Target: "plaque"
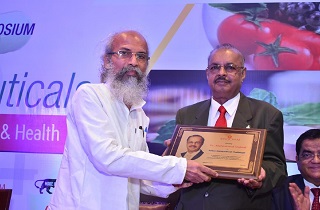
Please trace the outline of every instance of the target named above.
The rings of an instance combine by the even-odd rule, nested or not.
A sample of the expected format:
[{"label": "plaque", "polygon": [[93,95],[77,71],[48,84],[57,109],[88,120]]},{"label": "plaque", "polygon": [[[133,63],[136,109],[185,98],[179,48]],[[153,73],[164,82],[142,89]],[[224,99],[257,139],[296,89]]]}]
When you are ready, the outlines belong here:
[{"label": "plaque", "polygon": [[177,125],[171,139],[171,143],[165,152],[165,155],[174,155],[178,157],[184,157],[188,159],[194,160],[202,164],[211,168],[219,173],[219,178],[230,179],[237,179],[241,178],[252,179],[257,179],[260,173],[266,138],[266,129],[238,128],[227,128],[203,126]]}]

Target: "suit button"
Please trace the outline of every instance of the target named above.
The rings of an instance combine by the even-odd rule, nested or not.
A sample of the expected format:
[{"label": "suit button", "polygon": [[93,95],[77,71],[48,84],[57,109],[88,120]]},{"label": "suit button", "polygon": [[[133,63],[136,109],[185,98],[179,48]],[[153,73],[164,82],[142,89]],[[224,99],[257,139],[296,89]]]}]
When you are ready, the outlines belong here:
[{"label": "suit button", "polygon": [[206,197],[210,196],[209,195],[209,193],[207,192],[203,195]]}]

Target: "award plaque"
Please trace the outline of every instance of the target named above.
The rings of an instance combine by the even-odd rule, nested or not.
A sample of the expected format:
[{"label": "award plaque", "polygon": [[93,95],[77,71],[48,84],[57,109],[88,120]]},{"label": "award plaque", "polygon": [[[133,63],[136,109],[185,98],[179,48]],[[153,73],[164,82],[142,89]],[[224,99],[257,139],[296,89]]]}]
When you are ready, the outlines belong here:
[{"label": "award plaque", "polygon": [[[266,139],[266,129],[238,128],[226,128],[203,126],[198,126],[176,125],[174,133],[172,137],[170,146],[166,150],[165,155],[174,155],[178,157],[184,157],[188,159],[194,160],[204,165],[209,167],[218,172],[219,178],[232,179],[246,178],[247,179],[255,179],[259,177]],[[190,152],[191,150],[195,148],[199,150]],[[190,139],[187,147],[188,138]]]}]

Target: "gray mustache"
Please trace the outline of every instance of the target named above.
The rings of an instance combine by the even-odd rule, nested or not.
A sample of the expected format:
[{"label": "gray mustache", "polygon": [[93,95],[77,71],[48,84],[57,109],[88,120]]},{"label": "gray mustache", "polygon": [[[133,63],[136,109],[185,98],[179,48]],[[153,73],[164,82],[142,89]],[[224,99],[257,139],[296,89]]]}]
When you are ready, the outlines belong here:
[{"label": "gray mustache", "polygon": [[228,80],[224,77],[217,77],[219,78],[215,79],[215,82],[221,82],[219,81],[228,82],[230,81]]},{"label": "gray mustache", "polygon": [[121,80],[128,71],[134,71],[136,72],[138,76],[137,77],[138,81],[139,81],[145,76],[143,72],[139,69],[141,68],[130,66],[126,66],[128,67],[123,67],[121,71],[119,72],[118,73],[116,77],[119,80]]}]

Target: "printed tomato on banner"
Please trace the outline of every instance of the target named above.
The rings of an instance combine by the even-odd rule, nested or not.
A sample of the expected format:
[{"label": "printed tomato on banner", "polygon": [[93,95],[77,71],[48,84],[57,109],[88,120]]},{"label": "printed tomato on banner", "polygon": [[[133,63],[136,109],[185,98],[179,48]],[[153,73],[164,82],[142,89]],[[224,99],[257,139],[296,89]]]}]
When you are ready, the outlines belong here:
[{"label": "printed tomato on banner", "polygon": [[206,34],[211,45],[215,47],[219,44],[226,43],[230,43],[240,50],[246,57],[246,65],[248,69],[253,70],[320,70],[320,2],[287,2],[283,3],[251,3],[243,4],[239,3],[235,4],[203,4],[203,23]]}]

